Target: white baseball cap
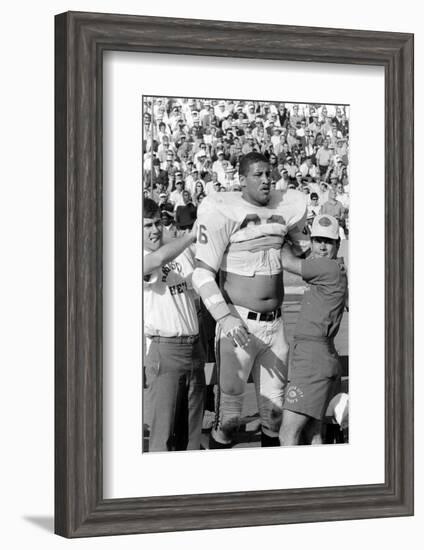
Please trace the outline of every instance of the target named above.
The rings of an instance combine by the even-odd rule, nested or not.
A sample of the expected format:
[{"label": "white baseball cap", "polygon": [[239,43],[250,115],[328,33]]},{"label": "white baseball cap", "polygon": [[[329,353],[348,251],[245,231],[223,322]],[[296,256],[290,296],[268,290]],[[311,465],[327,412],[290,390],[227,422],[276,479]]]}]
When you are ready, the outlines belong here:
[{"label": "white baseball cap", "polygon": [[339,225],[336,219],[332,216],[324,214],[325,215],[319,215],[315,217],[312,225],[311,232],[311,237],[324,237],[335,240],[338,240],[339,236]]}]

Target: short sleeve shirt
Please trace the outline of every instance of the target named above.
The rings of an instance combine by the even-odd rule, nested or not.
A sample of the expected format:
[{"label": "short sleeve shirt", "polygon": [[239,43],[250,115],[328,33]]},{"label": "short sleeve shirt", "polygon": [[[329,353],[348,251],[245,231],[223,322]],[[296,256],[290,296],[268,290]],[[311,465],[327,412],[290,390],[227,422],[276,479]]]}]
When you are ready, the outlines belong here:
[{"label": "short sleeve shirt", "polygon": [[[191,283],[191,278],[194,267],[194,257],[190,249],[186,249],[178,257],[157,269],[143,280],[143,317],[145,332],[147,336],[161,336],[168,337],[197,335],[199,331],[195,300],[196,295]],[[149,251],[144,250],[142,254],[147,255]]]},{"label": "short sleeve shirt", "polygon": [[339,329],[347,294],[347,280],[346,269],[342,259],[312,258],[301,261],[302,279],[310,285],[304,296],[294,335],[300,337],[323,337],[334,338]]}]

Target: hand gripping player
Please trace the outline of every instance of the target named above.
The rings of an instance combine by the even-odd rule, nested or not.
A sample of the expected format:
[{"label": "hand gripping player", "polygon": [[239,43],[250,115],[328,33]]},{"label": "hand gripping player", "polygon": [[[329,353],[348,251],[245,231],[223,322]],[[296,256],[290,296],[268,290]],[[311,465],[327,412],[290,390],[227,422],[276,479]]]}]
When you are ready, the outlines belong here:
[{"label": "hand gripping player", "polygon": [[303,299],[295,330],[289,372],[289,381],[287,387],[280,436],[281,446],[299,445],[302,435],[305,443],[322,444],[322,421],[330,401],[335,395],[340,377],[340,369],[339,358],[334,346],[334,339],[339,329],[347,296],[347,279],[346,270],[342,258],[336,259],[340,243],[338,221],[330,215],[318,215],[313,222],[311,232],[311,256],[305,260],[299,260],[284,246],[282,254],[284,269],[301,276],[310,286]]},{"label": "hand gripping player", "polygon": [[[309,237],[303,233],[307,209],[305,195],[295,190],[279,191],[271,189],[269,162],[262,154],[251,152],[240,159],[239,176],[242,191],[208,196],[202,203],[198,212],[198,234],[196,250],[196,267],[193,277],[193,284],[217,323],[216,338],[216,352],[219,382],[216,403],[216,417],[210,440],[210,448],[223,448],[232,446],[242,412],[243,398],[249,374],[252,373],[262,427],[262,446],[279,446],[278,435],[281,419],[284,389],[287,381],[287,360],[288,350],[281,310],[284,292],[281,257],[281,248],[287,236],[298,254],[306,252],[310,247]],[[215,282],[218,270],[220,274],[220,286]]]}]

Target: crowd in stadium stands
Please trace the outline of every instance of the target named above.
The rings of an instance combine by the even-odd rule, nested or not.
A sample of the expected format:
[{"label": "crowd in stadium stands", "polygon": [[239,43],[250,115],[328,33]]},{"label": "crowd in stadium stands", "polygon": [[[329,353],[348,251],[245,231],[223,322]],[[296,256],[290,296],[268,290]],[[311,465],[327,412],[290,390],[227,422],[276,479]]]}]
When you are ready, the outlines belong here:
[{"label": "crowd in stadium stands", "polygon": [[252,151],[262,152],[269,160],[272,186],[278,189],[295,188],[308,195],[308,223],[312,224],[313,218],[320,213],[330,214],[339,221],[341,239],[347,237],[349,225],[349,112],[346,106],[314,104],[153,97],[143,99],[143,174],[144,196],[152,198],[160,205],[163,225],[174,234],[192,227],[196,217],[196,211],[203,198],[211,193],[240,191],[238,168],[240,156]]}]

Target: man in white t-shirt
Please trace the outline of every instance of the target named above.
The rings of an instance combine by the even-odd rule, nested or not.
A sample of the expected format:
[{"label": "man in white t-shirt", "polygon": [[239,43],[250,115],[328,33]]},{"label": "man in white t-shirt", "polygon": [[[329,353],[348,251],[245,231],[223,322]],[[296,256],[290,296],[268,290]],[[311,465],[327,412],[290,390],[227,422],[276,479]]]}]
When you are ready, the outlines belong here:
[{"label": "man in white t-shirt", "polygon": [[143,205],[143,311],[145,343],[144,348],[144,355],[147,389],[144,402],[148,401],[150,412],[150,428],[149,451],[199,450],[203,415],[205,382],[204,365],[199,342],[199,329],[195,299],[196,295],[192,287],[191,280],[194,264],[194,256],[189,246],[195,241],[195,231],[188,233],[165,244],[163,242],[162,227],[158,206],[152,199],[145,199]]}]

